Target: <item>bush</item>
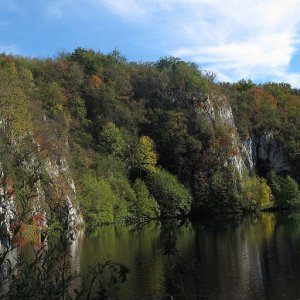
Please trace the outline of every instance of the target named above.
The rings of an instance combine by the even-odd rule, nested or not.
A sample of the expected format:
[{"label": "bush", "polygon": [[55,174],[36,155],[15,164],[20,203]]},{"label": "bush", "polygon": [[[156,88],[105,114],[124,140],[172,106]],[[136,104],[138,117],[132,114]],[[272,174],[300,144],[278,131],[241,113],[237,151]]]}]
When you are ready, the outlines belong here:
[{"label": "bush", "polygon": [[297,182],[292,178],[290,176],[286,176],[286,177],[282,179],[281,186],[281,198],[284,198],[286,201],[287,207],[295,207],[300,206],[300,195],[299,186]]},{"label": "bush", "polygon": [[159,206],[155,199],[151,196],[147,187],[144,181],[137,179],[133,187],[136,194],[136,200],[132,205],[131,207],[132,215],[136,218],[141,221],[145,220],[159,217],[160,213]]},{"label": "bush", "polygon": [[188,214],[190,210],[192,201],[192,197],[188,189],[187,189],[178,181],[177,177],[162,169],[158,169],[157,171],[149,174],[147,178],[147,183],[150,191],[157,201],[160,207],[161,213],[163,217],[169,217]]},{"label": "bush", "polygon": [[273,204],[273,198],[271,189],[268,185],[265,179],[254,176],[255,177],[246,177],[243,182],[242,201],[242,208],[246,210],[254,210],[259,209],[270,208]]},{"label": "bush", "polygon": [[299,186],[297,182],[292,178],[289,176],[284,177],[278,176],[273,172],[269,175],[269,177],[270,185],[272,189],[272,191],[275,197],[275,202],[277,207],[280,208],[286,208],[299,207],[300,205],[300,195]]},{"label": "bush", "polygon": [[90,173],[84,175],[81,188],[79,195],[79,199],[84,210],[84,217],[86,222],[89,227],[96,227],[100,225],[112,223],[117,222],[124,222],[128,214],[128,206],[126,202],[122,199],[118,198],[115,192],[112,188],[108,181],[102,178],[98,179]]},{"label": "bush", "polygon": [[120,130],[114,123],[110,122],[108,122],[103,128],[102,132],[100,133],[99,140],[100,145],[98,149],[104,153],[111,154],[112,156],[122,158],[124,154],[126,146],[126,143]]}]

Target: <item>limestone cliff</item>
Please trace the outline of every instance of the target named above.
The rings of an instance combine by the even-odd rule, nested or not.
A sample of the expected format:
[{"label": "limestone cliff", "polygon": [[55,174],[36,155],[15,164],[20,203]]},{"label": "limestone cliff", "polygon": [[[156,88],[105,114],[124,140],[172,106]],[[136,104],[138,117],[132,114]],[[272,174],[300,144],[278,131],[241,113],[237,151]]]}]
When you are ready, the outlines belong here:
[{"label": "limestone cliff", "polygon": [[283,173],[291,171],[292,167],[289,162],[283,146],[276,138],[275,134],[272,132],[267,132],[255,133],[245,139],[243,139],[239,136],[230,104],[228,100],[225,96],[216,95],[206,96],[204,103],[201,104],[201,110],[205,112],[209,121],[213,124],[218,124],[226,127],[231,137],[231,142],[233,150],[231,155],[228,158],[228,162],[235,166],[236,169],[240,175],[247,169],[250,171],[256,171],[259,175],[264,176],[267,172],[272,170],[278,173]]},{"label": "limestone cliff", "polygon": [[277,173],[281,173],[290,171],[291,167],[289,163],[282,144],[277,141],[273,132],[263,132],[256,134],[254,134],[246,139],[242,143],[242,154],[245,164],[249,170],[257,170],[258,174],[265,175],[268,171],[272,170]]},{"label": "limestone cliff", "polygon": [[241,154],[241,143],[237,128],[234,119],[232,109],[228,100],[225,96],[224,96],[214,94],[206,97],[204,102],[200,106],[201,110],[205,112],[209,120],[213,125],[217,124],[226,128],[230,137],[230,141],[232,150],[228,158],[226,163],[229,163],[233,165],[241,176],[245,168],[245,164]]},{"label": "limestone cliff", "polygon": [[[26,218],[29,223],[36,217],[39,216],[39,226],[46,226],[48,217],[54,213],[58,219],[69,228],[76,228],[82,221],[76,201],[76,191],[74,183],[70,173],[69,168],[65,154],[61,153],[54,147],[46,149],[43,147],[29,134],[26,138],[26,147],[31,151],[24,154],[24,150],[20,150],[24,145],[24,139],[19,139],[7,147],[9,153],[2,152],[0,164],[0,235],[6,235],[12,233],[12,227],[25,216],[20,216],[21,212],[27,211]],[[11,162],[7,162],[7,155],[10,156]],[[67,145],[65,151],[67,154]]]}]

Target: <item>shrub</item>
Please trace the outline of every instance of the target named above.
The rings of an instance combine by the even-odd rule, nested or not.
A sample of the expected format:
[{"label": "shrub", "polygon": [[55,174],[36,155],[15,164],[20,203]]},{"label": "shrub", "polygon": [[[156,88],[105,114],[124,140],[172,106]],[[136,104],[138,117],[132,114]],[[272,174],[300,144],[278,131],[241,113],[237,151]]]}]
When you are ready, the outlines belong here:
[{"label": "shrub", "polygon": [[296,207],[300,206],[300,195],[299,186],[297,182],[292,178],[289,176],[284,177],[278,176],[273,172],[272,171],[269,175],[270,186],[275,197],[275,202],[277,207],[280,208],[287,208]]},{"label": "shrub", "polygon": [[132,215],[139,220],[143,221],[148,219],[155,218],[159,217],[160,213],[159,206],[155,199],[151,196],[147,187],[144,181],[137,179],[133,187],[136,194],[136,200],[132,205],[131,207]]},{"label": "shrub", "polygon": [[271,189],[264,178],[253,176],[255,177],[246,177],[243,182],[242,201],[242,208],[248,210],[252,210],[268,208],[273,205],[273,198]]},{"label": "shrub", "polygon": [[159,169],[155,172],[153,172],[148,175],[147,180],[148,186],[151,193],[155,198],[159,204],[162,216],[168,217],[182,215],[189,213],[191,207],[192,197],[188,189],[187,189],[178,181],[177,177],[162,169]]},{"label": "shrub", "polygon": [[118,198],[115,192],[112,188],[108,181],[102,178],[98,179],[90,173],[84,175],[82,182],[82,186],[79,195],[79,199],[84,210],[84,217],[86,222],[89,227],[96,227],[100,225],[107,224],[115,222],[124,222],[127,215],[128,215],[128,211],[126,202],[122,199]]}]

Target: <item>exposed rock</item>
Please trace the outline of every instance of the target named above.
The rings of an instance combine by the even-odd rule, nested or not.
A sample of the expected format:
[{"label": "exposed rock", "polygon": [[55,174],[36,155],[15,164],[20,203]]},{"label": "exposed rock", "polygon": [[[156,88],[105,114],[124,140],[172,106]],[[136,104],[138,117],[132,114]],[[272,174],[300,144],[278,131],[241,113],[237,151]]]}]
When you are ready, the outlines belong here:
[{"label": "exposed rock", "polygon": [[241,176],[245,169],[252,170],[256,170],[261,175],[265,175],[269,170],[273,170],[277,173],[287,172],[291,170],[291,167],[284,152],[284,147],[276,139],[273,132],[266,132],[255,134],[241,142],[235,123],[231,107],[225,96],[213,95],[211,97],[207,96],[201,106],[201,110],[205,112],[209,120],[214,124],[222,124],[227,127],[230,131],[233,151],[231,156],[228,158],[228,162],[233,165]]},{"label": "exposed rock", "polygon": [[245,164],[249,170],[257,169],[260,174],[261,172],[263,176],[268,170],[273,170],[277,173],[279,173],[292,170],[289,164],[282,145],[278,143],[273,133],[271,132],[265,132],[263,133],[255,134],[242,142],[242,154]]},{"label": "exposed rock", "polygon": [[[57,153],[48,153],[46,157],[40,153],[39,145],[32,139],[33,147],[36,147],[37,151],[33,151],[25,160],[21,162],[21,167],[28,176],[34,176],[32,191],[32,197],[30,205],[32,209],[32,216],[39,214],[43,216],[41,226],[46,226],[46,215],[51,211],[57,212],[63,223],[67,225],[69,229],[75,228],[83,222],[76,203],[76,191],[73,179],[71,177],[67,161],[63,155],[57,155]],[[8,184],[0,163],[0,213],[0,237],[11,233],[11,227],[18,219],[18,213],[16,207],[16,203],[15,194],[13,190],[13,184]],[[42,171],[42,165],[46,173],[47,180],[41,181]]]},{"label": "exposed rock", "polygon": [[226,163],[229,163],[233,165],[241,176],[245,170],[245,166],[244,161],[241,155],[240,146],[240,140],[236,126],[234,120],[232,109],[229,102],[225,96],[213,95],[211,97],[209,96],[206,97],[205,100],[200,107],[203,112],[204,110],[208,118],[213,124],[217,124],[226,126],[230,134],[231,138],[232,148],[233,150],[231,155]]},{"label": "exposed rock", "polygon": [[1,183],[0,190],[0,236],[2,235],[6,235],[7,233],[11,231],[11,227],[12,225],[16,219],[16,207],[14,199],[14,195],[8,190],[8,188],[7,184],[3,184],[5,181],[1,163],[0,161],[0,180],[2,184]]},{"label": "exposed rock", "polygon": [[66,214],[67,220],[65,220],[69,227],[73,228],[82,223],[83,221],[78,208],[76,204],[76,191],[74,182],[70,174],[68,163],[64,157],[60,157],[55,160],[50,160],[52,159],[47,158],[45,164],[45,168],[50,178],[52,184],[51,188],[54,189],[60,188],[62,186],[61,183],[64,183],[62,188],[63,192],[61,194],[62,199],[65,204]]}]

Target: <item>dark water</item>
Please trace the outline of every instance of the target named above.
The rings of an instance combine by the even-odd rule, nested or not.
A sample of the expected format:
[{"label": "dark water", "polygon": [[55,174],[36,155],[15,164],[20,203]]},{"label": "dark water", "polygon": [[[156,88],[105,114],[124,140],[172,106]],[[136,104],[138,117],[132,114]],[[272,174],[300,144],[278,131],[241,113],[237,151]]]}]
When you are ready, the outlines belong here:
[{"label": "dark water", "polygon": [[106,258],[109,253],[110,259],[126,264],[130,269],[128,281],[112,291],[112,299],[167,299],[171,295],[176,299],[300,299],[300,213],[283,213],[279,214],[267,213],[261,213],[256,215],[201,218],[197,220],[177,221],[169,221],[161,223],[153,222],[141,227],[124,228],[116,227],[105,227],[92,234],[83,234],[73,246],[73,265],[81,272],[85,272],[89,265]]}]

